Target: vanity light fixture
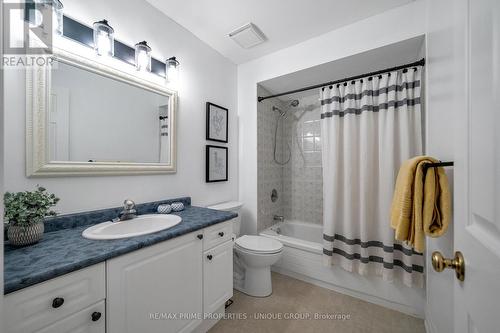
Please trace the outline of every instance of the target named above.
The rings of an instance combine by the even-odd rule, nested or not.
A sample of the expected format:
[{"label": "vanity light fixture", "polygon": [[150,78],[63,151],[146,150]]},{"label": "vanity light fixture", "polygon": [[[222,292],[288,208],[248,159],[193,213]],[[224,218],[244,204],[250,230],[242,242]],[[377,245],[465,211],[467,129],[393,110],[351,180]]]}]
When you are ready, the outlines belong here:
[{"label": "vanity light fixture", "polygon": [[99,55],[105,55],[114,56],[114,29],[109,25],[107,19],[102,20],[94,23],[93,26],[93,32],[94,48],[98,56]]},{"label": "vanity light fixture", "polygon": [[178,82],[179,74],[179,67],[180,63],[176,58],[174,55],[174,57],[168,58],[166,61],[166,81],[169,83],[176,83]]},{"label": "vanity light fixture", "polygon": [[63,34],[63,9],[64,7],[61,1],[57,0],[53,0],[52,2],[53,20],[53,29],[56,34],[62,36]]},{"label": "vanity light fixture", "polygon": [[139,71],[151,71],[151,47],[148,46],[146,41],[143,41],[136,44],[135,45],[135,61],[136,69]]}]

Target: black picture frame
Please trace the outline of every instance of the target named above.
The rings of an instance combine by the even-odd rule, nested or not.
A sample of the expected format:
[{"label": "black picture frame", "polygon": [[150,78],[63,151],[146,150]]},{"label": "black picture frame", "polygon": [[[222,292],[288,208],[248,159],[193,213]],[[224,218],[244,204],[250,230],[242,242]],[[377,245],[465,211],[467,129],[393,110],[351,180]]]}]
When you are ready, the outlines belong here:
[{"label": "black picture frame", "polygon": [[[228,126],[229,120],[228,118],[229,114],[228,109],[210,102],[206,102],[206,140],[219,142],[228,143]],[[212,116],[211,118],[211,113],[215,111],[223,113],[223,117],[225,117],[225,126],[222,124],[218,124],[218,130],[222,130],[224,134],[220,135],[214,132],[214,122],[211,122]],[[222,123],[224,120],[224,118],[222,118]]]},{"label": "black picture frame", "polygon": [[[223,146],[206,145],[206,182],[209,183],[217,182],[228,181],[228,148]],[[215,150],[221,150],[224,152],[222,156],[224,160],[223,164],[217,167],[222,168],[223,177],[214,177],[213,172],[214,168],[218,166],[210,164],[214,162],[211,158],[211,153]]]}]

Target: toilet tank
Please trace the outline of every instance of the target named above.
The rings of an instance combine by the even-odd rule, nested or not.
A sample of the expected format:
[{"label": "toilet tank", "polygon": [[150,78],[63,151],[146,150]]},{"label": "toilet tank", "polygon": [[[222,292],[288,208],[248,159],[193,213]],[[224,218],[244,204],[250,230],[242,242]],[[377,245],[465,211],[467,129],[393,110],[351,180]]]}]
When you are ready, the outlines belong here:
[{"label": "toilet tank", "polygon": [[226,201],[228,202],[224,202],[217,204],[209,206],[206,208],[217,210],[225,211],[229,211],[237,213],[238,215],[239,216],[234,219],[233,220],[233,232],[236,236],[237,237],[240,235],[241,221],[240,211],[243,205],[243,203],[236,201]]}]

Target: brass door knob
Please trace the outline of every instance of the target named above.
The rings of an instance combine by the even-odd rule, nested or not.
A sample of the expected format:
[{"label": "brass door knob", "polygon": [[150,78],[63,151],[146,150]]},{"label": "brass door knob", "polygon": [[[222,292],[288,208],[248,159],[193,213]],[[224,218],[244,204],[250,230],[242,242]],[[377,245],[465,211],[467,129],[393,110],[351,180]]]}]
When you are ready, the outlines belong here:
[{"label": "brass door knob", "polygon": [[443,257],[443,255],[438,251],[432,252],[432,265],[435,271],[440,272],[447,268],[455,270],[456,276],[459,281],[464,281],[465,275],[465,263],[463,255],[460,251],[456,251],[454,259],[448,259]]}]

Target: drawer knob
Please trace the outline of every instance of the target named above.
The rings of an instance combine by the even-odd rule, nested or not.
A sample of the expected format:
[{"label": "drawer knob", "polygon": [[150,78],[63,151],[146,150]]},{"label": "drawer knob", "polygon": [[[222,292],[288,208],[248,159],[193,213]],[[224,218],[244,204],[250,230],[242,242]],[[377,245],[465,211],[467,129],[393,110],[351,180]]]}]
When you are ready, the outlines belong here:
[{"label": "drawer knob", "polygon": [[94,322],[99,320],[101,317],[101,313],[99,312],[93,312],[91,316],[92,321],[94,321]]},{"label": "drawer knob", "polygon": [[224,235],[224,232],[220,232],[217,234],[221,237],[225,236]]},{"label": "drawer knob", "polygon": [[207,255],[208,260],[212,260],[213,256],[209,254],[210,255]]},{"label": "drawer knob", "polygon": [[199,234],[198,233],[197,238],[201,240],[202,238],[203,240],[203,234]]},{"label": "drawer knob", "polygon": [[64,298],[58,297],[57,297],[53,299],[52,306],[54,308],[58,308],[64,304]]}]

